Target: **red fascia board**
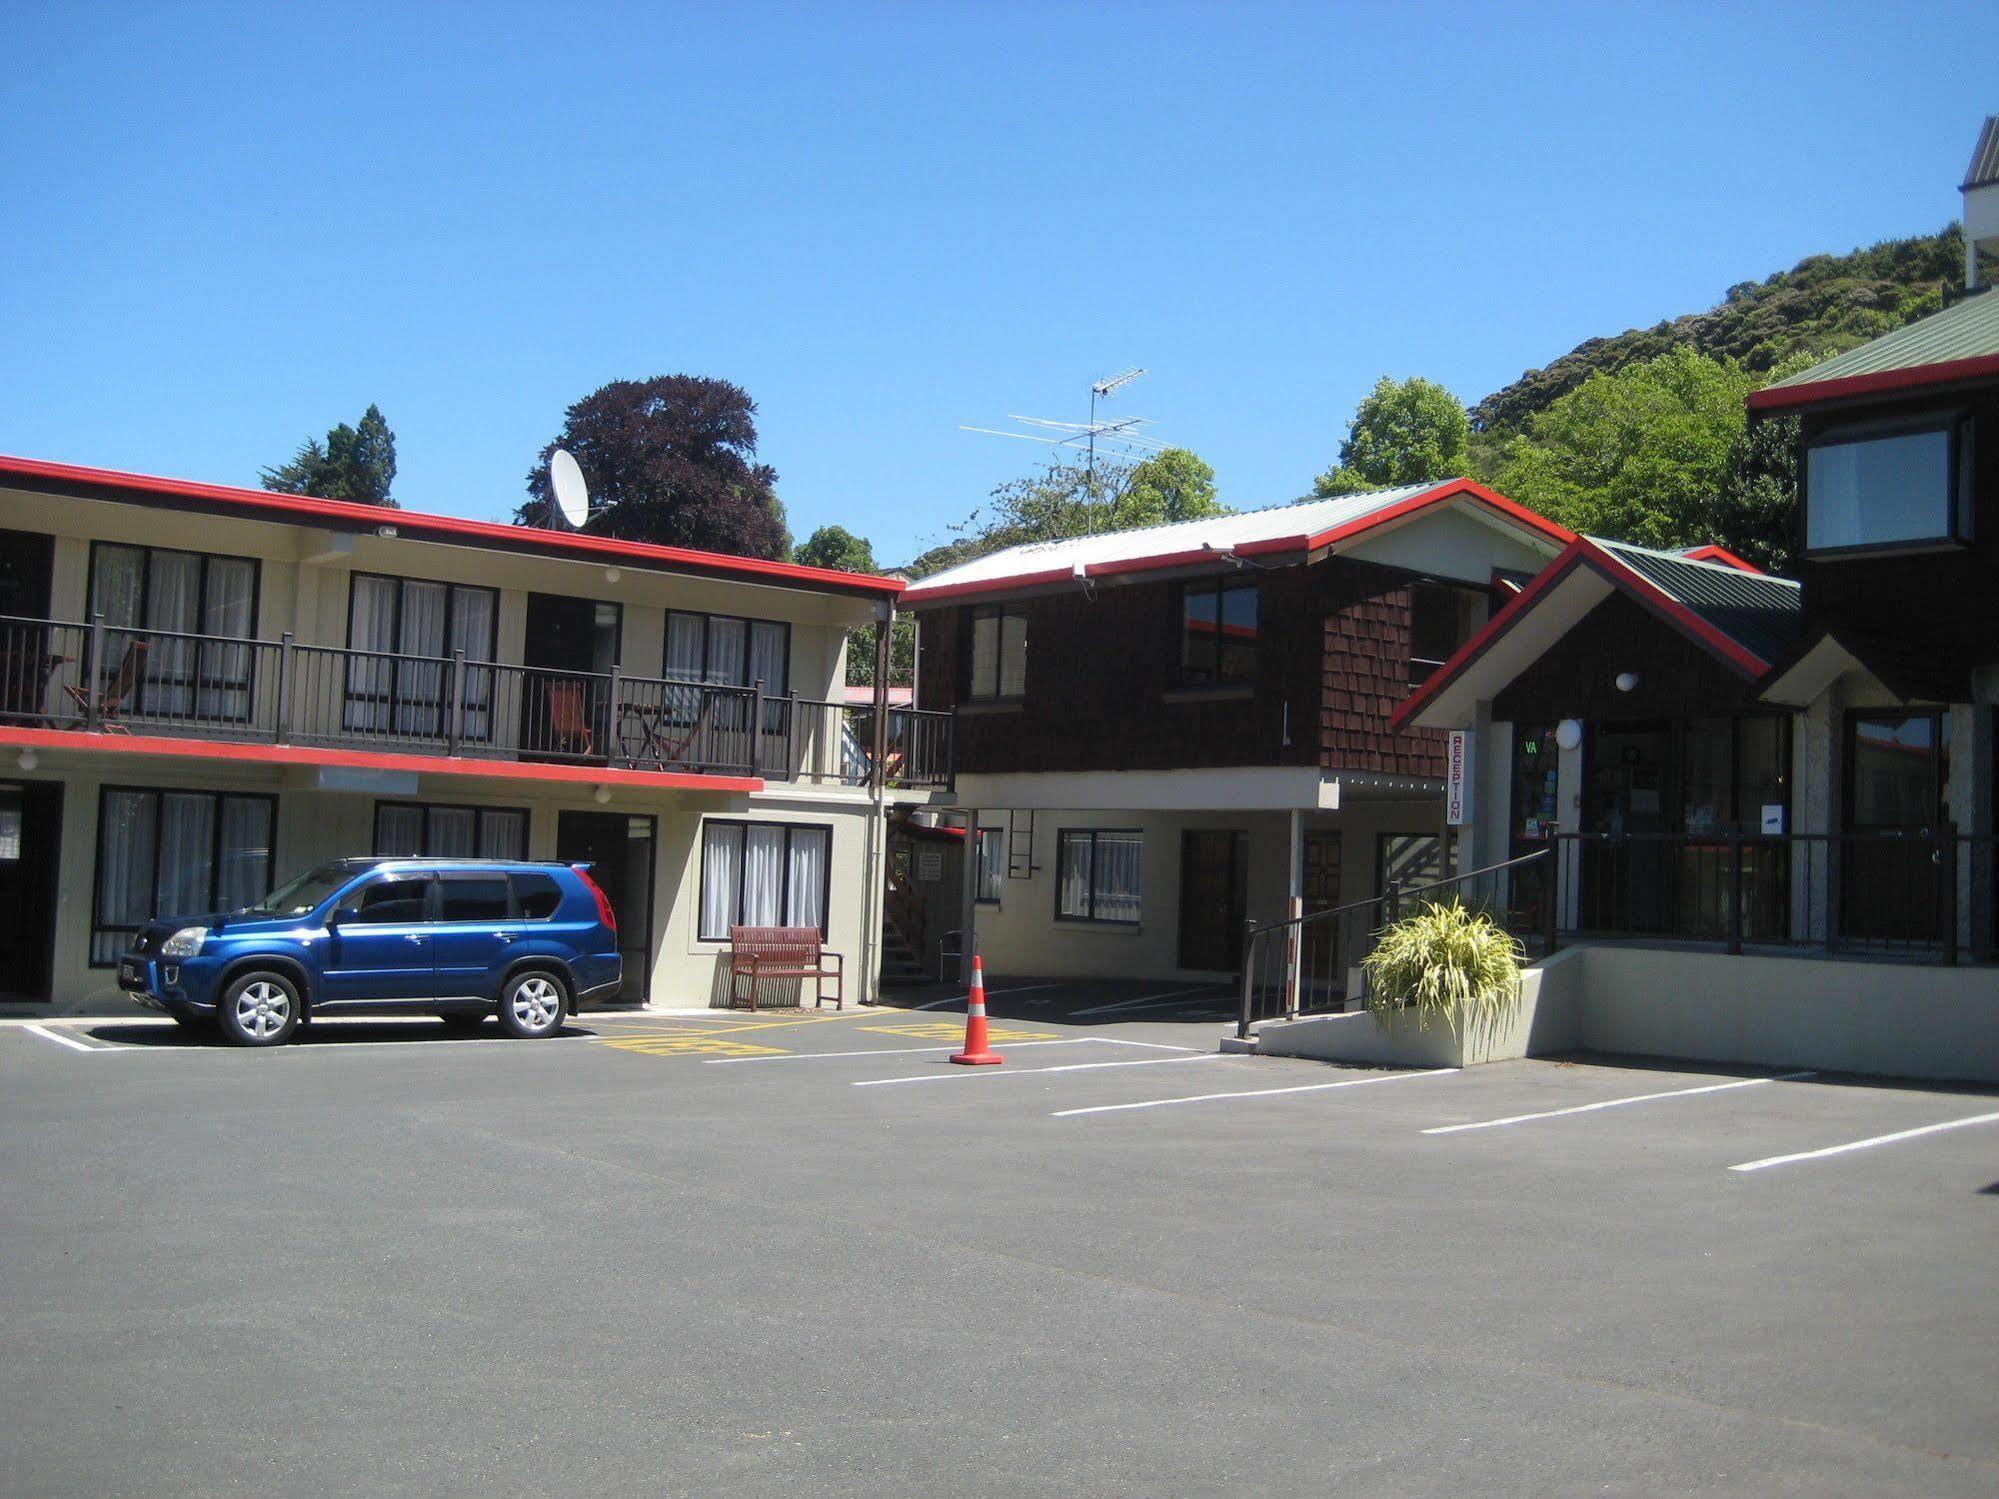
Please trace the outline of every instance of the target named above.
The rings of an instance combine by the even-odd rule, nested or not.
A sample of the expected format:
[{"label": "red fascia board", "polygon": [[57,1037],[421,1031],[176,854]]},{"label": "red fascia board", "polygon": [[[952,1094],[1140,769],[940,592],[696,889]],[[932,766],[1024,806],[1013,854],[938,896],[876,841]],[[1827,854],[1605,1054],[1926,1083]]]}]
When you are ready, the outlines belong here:
[{"label": "red fascia board", "polygon": [[325,749],[313,747],[0,726],[0,747],[88,751],[286,766],[319,766],[475,777],[541,783],[620,786],[648,790],[698,790],[726,794],[747,794],[765,789],[762,778],[632,770],[615,768]]},{"label": "red fascia board", "polygon": [[1789,386],[1770,387],[1750,393],[1746,398],[1747,408],[1754,413],[1782,410],[1868,395],[1898,392],[1999,375],[1999,353]]},{"label": "red fascia board", "polygon": [[1687,560],[1719,563],[1749,574],[1763,576],[1764,571],[1717,544],[1710,544],[1689,550],[1681,554]]},{"label": "red fascia board", "polygon": [[895,598],[908,586],[902,580],[647,543],[302,496],[286,495],[0,454],[0,482],[9,477],[85,487],[118,496],[187,500],[265,518],[322,523],[336,528],[369,530],[387,526],[419,539],[487,545],[552,555],[610,560],[784,585]]},{"label": "red fascia board", "polygon": [[1191,566],[1205,563],[1221,564],[1231,560],[1231,549],[1205,547],[1177,552],[1114,560],[1085,565],[1085,577],[1094,578]]},{"label": "red fascia board", "polygon": [[1005,594],[1032,587],[1071,580],[1074,576],[1073,568],[1060,568],[1025,574],[974,580],[925,589],[919,584],[904,600],[913,608],[944,600],[962,600],[985,594]]}]

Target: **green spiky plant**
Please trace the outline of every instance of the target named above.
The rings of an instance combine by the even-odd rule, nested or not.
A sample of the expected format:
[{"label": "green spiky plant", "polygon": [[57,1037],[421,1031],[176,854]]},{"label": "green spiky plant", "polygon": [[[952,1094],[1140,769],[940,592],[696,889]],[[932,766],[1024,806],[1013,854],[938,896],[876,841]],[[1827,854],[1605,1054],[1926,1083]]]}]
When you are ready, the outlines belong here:
[{"label": "green spiky plant", "polygon": [[1375,947],[1361,961],[1368,980],[1367,1007],[1383,1019],[1413,1010],[1420,1028],[1437,1016],[1462,1033],[1474,1029],[1490,1031],[1510,1017],[1520,998],[1520,969],[1525,956],[1522,944],[1486,912],[1455,901],[1426,903],[1416,912],[1379,931]]}]

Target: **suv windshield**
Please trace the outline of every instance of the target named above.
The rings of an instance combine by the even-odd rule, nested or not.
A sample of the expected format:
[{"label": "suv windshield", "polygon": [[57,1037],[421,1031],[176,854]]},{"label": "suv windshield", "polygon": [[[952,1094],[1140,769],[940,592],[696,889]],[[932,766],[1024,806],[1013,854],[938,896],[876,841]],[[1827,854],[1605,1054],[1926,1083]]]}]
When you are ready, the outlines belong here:
[{"label": "suv windshield", "polygon": [[286,916],[304,915],[315,909],[330,896],[353,879],[358,871],[354,867],[340,864],[328,864],[313,869],[280,887],[253,905],[243,908],[242,914]]}]

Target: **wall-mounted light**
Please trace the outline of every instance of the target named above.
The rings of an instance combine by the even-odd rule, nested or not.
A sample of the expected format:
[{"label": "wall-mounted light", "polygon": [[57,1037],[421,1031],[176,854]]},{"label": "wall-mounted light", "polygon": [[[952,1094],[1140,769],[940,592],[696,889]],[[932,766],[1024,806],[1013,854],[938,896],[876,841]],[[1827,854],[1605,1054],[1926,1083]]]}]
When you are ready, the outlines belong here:
[{"label": "wall-mounted light", "polygon": [[1635,673],[1627,671],[1617,674],[1613,682],[1617,690],[1623,693],[1629,693],[1635,690],[1640,682],[1639,676]]},{"label": "wall-mounted light", "polygon": [[378,537],[386,539],[395,539],[399,533],[394,525],[381,525],[375,528],[375,533]]},{"label": "wall-mounted light", "polygon": [[22,771],[31,771],[37,768],[39,762],[37,752],[31,747],[25,747],[20,750],[17,764]]},{"label": "wall-mounted light", "polygon": [[621,579],[621,571],[615,567],[607,567],[604,571],[604,578],[607,583],[616,584]]},{"label": "wall-mounted light", "polygon": [[1573,751],[1579,749],[1583,740],[1583,726],[1580,720],[1569,718],[1561,721],[1556,728],[1555,738],[1559,748],[1566,751]]},{"label": "wall-mounted light", "polygon": [[599,784],[594,788],[593,797],[598,804],[607,804],[611,799],[611,789],[606,785]]}]

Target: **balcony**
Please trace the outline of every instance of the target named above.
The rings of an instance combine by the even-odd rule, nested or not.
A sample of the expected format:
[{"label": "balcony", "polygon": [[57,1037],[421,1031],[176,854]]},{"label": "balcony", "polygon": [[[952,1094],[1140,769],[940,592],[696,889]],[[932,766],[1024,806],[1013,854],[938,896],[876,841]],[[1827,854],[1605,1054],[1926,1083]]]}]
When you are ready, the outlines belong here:
[{"label": "balcony", "polygon": [[[580,673],[465,659],[416,657],[301,644],[288,635],[275,642],[0,615],[0,724],[82,731],[613,767],[628,770],[757,777],[800,784],[868,785],[877,754],[873,707],[766,694],[759,688],[611,673]],[[893,788],[926,789],[950,784],[951,715],[893,708],[888,714],[879,751],[885,784]]]}]

